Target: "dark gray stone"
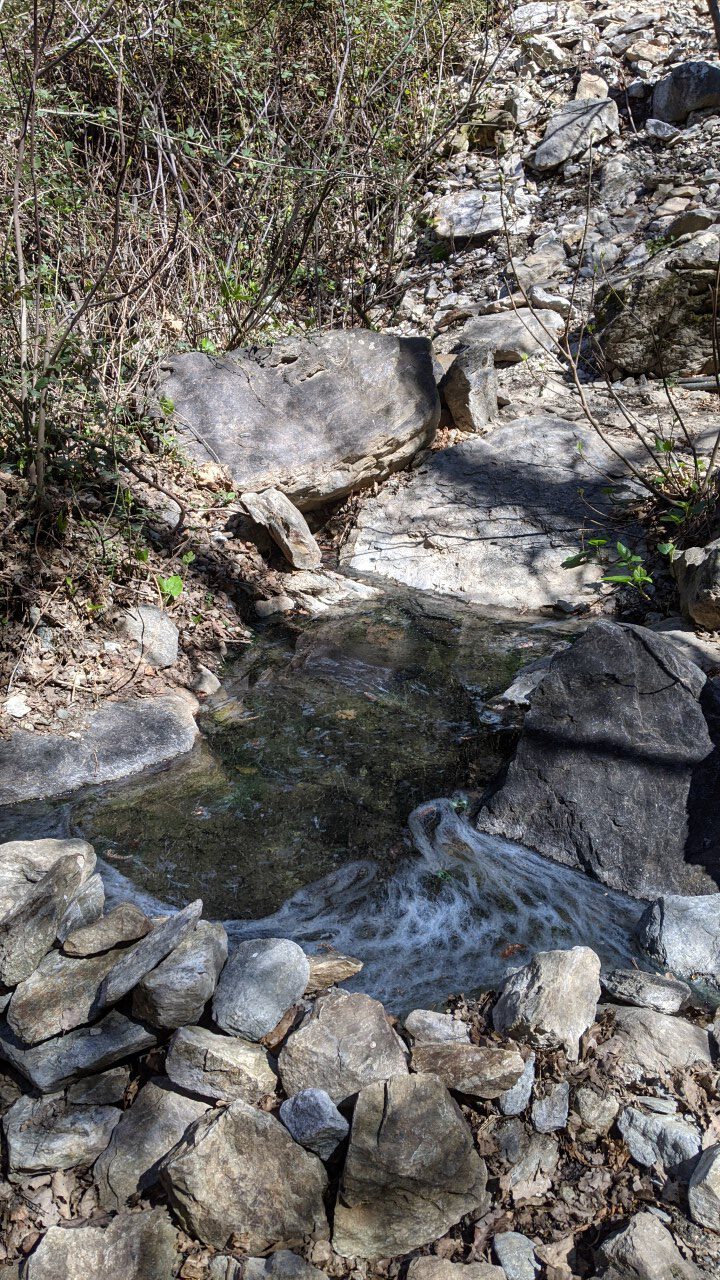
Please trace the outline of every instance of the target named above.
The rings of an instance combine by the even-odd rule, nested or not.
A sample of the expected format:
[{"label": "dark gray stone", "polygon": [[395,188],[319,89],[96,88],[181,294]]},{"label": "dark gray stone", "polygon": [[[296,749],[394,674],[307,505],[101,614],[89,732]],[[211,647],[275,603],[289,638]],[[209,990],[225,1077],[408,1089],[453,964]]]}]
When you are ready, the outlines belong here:
[{"label": "dark gray stone", "polygon": [[285,340],[271,350],[250,348],[218,357],[195,352],[172,357],[163,366],[168,375],[160,384],[159,395],[173,404],[176,415],[175,426],[187,452],[199,463],[218,462],[227,466],[238,489],[254,492],[276,487],[304,511],[381,479],[407,464],[419,448],[430,442],[439,419],[439,404],[429,341],[350,329]]},{"label": "dark gray stone", "polygon": [[130,1107],[124,1113],[103,1153],[97,1161],[93,1172],[101,1203],[106,1210],[118,1210],[124,1207],[136,1193],[148,1190],[157,1180],[160,1162],[184,1135],[188,1127],[208,1111],[208,1104],[187,1097],[174,1091],[165,1080],[150,1080],[140,1091]]},{"label": "dark gray stone", "polygon": [[0,1024],[0,1057],[11,1064],[39,1090],[44,1093],[57,1090],[85,1075],[102,1071],[115,1063],[134,1056],[155,1045],[157,1038],[153,1032],[114,1010],[97,1024],[74,1031],[55,1040],[29,1048],[19,1041],[6,1023]]},{"label": "dark gray stone", "polygon": [[541,1133],[548,1134],[565,1127],[568,1118],[569,1104],[569,1085],[567,1081],[559,1081],[545,1087],[541,1096],[537,1096],[537,1091],[531,1114],[534,1128]]},{"label": "dark gray stone", "polygon": [[688,1201],[691,1217],[693,1221],[715,1232],[720,1232],[720,1142],[704,1150],[691,1175],[688,1190]]},{"label": "dark gray stone", "polygon": [[5,1115],[2,1122],[7,1148],[9,1177],[11,1181],[21,1181],[31,1176],[50,1171],[89,1167],[106,1148],[123,1113],[114,1106],[68,1104],[60,1093],[36,1100],[26,1096],[19,1099]]},{"label": "dark gray stone", "polygon": [[617,104],[612,99],[590,100],[568,101],[551,117],[547,125],[544,139],[536,150],[532,162],[535,169],[545,171],[558,167],[568,160],[584,155],[592,145],[602,141],[611,135],[619,133],[619,119]]},{"label": "dark gray stone", "polygon": [[303,996],[309,977],[310,967],[307,957],[297,944],[287,939],[257,939],[243,942],[235,949],[222,972],[213,1001],[213,1017],[220,1027],[232,1034],[256,1041],[274,1029],[287,1010]]},{"label": "dark gray stone", "polygon": [[654,1009],[666,1014],[674,1014],[680,1012],[691,998],[691,990],[685,983],[638,970],[621,970],[617,969],[601,977],[603,989],[612,1001],[633,1006]]},{"label": "dark gray stone", "polygon": [[134,1016],[155,1026],[174,1029],[181,1026],[197,1023],[215,990],[218,978],[227,958],[228,945],[226,932],[222,925],[201,920],[170,953],[167,958],[143,978],[133,992],[132,1012]]},{"label": "dark gray stone", "polygon": [[702,978],[720,989],[720,893],[694,896],[666,895],[649,904],[638,925],[638,938],[641,945],[658,963],[684,978]]},{"label": "dark gray stone", "polygon": [[461,430],[470,432],[482,431],[498,416],[497,377],[492,353],[482,347],[470,347],[460,352],[440,385],[441,394],[456,426]]},{"label": "dark gray stone", "polygon": [[280,1106],[280,1119],[296,1142],[317,1155],[324,1161],[328,1161],[349,1132],[349,1125],[326,1092],[321,1089],[307,1089],[297,1093]]},{"label": "dark gray stone", "polygon": [[87,726],[78,738],[17,730],[0,743],[0,805],[63,795],[84,786],[116,780],[190,752],[198,731],[190,704],[179,696],[170,695],[154,699],[135,699],[123,702],[105,703],[87,715]]},{"label": "dark gray stone", "polygon": [[598,621],[556,660],[535,693],[507,779],[479,815],[478,829],[523,843],[556,861],[584,870],[609,886],[640,897],[670,889],[689,893],[694,886],[713,888],[712,874],[720,876],[720,849],[708,850],[706,873],[686,851],[691,833],[688,814],[696,821],[703,802],[698,794],[699,767],[713,754],[713,745],[701,700],[706,678],[700,669],[680,656],[671,642],[645,628]]},{"label": "dark gray stone", "polygon": [[32,889],[26,894],[15,908],[0,921],[0,984],[10,987],[29,978],[53,945],[58,930],[70,904],[93,872],[95,865],[95,855],[88,845],[88,851],[69,854],[57,860]]},{"label": "dark gray stone", "polygon": [[656,119],[670,123],[683,123],[692,112],[711,108],[720,109],[720,64],[701,60],[682,62],[655,85],[652,101],[652,116]]},{"label": "dark gray stone", "polygon": [[716,539],[704,546],[687,548],[674,558],[672,568],[676,580],[682,610],[703,630],[714,632],[720,629],[720,539]]},{"label": "dark gray stone", "polygon": [[105,979],[99,993],[100,1009],[113,1004],[126,994],[148,973],[180,945],[199,920],[202,910],[202,900],[197,900],[165,920],[156,923],[149,934],[124,952]]}]

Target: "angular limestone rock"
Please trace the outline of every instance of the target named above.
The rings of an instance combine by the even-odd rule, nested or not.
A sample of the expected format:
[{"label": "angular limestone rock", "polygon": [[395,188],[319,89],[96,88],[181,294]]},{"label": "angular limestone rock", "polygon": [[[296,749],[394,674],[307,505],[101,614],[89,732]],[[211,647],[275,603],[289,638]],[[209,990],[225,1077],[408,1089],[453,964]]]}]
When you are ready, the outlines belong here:
[{"label": "angular limestone rock", "polygon": [[347,1257],[386,1258],[404,1254],[440,1237],[462,1217],[486,1204],[486,1167],[474,1148],[470,1129],[439,1078],[427,1075],[410,1075],[372,1084],[360,1091],[353,1118],[350,1144],[335,1211],[333,1242],[335,1252]]},{"label": "angular limestone rock", "polygon": [[720,988],[720,893],[703,895],[665,895],[648,906],[638,925],[638,939],[645,951],[659,963],[685,978],[703,978]]},{"label": "angular limestone rock", "polygon": [[309,961],[300,947],[288,939],[260,939],[243,942],[234,950],[221,975],[213,1002],[213,1016],[218,1025],[232,1034],[256,1041],[273,1030],[288,1009],[300,999],[306,988],[310,972]]},{"label": "angular limestone rock", "polygon": [[113,1010],[101,1022],[72,1032],[55,1040],[29,1048],[20,1042],[6,1023],[0,1025],[0,1058],[9,1062],[39,1090],[44,1093],[57,1090],[83,1076],[102,1071],[113,1064],[134,1056],[155,1045],[157,1038],[153,1032]]},{"label": "angular limestone rock", "polygon": [[652,1213],[644,1212],[635,1215],[626,1226],[606,1239],[596,1253],[600,1276],[605,1280],[705,1280],[701,1272],[694,1264],[683,1259],[668,1229]]},{"label": "angular limestone rock", "polygon": [[66,955],[76,957],[87,957],[111,950],[115,947],[136,941],[145,936],[153,926],[147,916],[131,902],[124,902],[119,905],[105,917],[72,932],[64,939],[62,949]]},{"label": "angular limestone rock", "polygon": [[369,1083],[408,1073],[404,1046],[387,1021],[382,1004],[365,995],[333,990],[317,1000],[310,1018],[300,1029],[291,1034],[279,1055],[278,1065],[283,1088],[289,1096],[309,1088],[323,1088],[335,1103],[341,1102]]},{"label": "angular limestone rock", "polygon": [[593,1023],[600,994],[600,959],[587,947],[575,947],[567,951],[539,952],[530,963],[509,978],[493,1010],[493,1023],[496,1031],[541,1047],[564,1046],[570,1059],[578,1060],[580,1037]]},{"label": "angular limestone rock", "polygon": [[417,1009],[407,1015],[404,1022],[406,1031],[411,1035],[416,1045],[430,1043],[434,1044],[451,1043],[470,1044],[469,1028],[466,1023],[447,1014],[439,1013],[433,1010]]},{"label": "angular limestone rock", "polygon": [[241,499],[242,505],[253,520],[267,530],[287,560],[294,568],[311,570],[320,566],[322,559],[321,551],[302,514],[285,495],[276,489],[271,488],[259,493],[244,492]]},{"label": "angular limestone rock", "polygon": [[712,1060],[709,1032],[679,1017],[664,1015],[653,1010],[628,1007],[601,1006],[598,1013],[604,1008],[612,1010],[612,1035],[598,1048],[598,1056],[619,1079],[630,1081],[639,1080],[644,1077],[661,1076],[699,1064],[710,1067]]},{"label": "angular limestone rock", "polygon": [[521,1078],[525,1065],[524,1060],[518,1051],[511,1047],[481,1046],[466,1044],[425,1044],[416,1044],[412,1051],[411,1062],[413,1071],[437,1075],[449,1089],[472,1097],[494,1099],[515,1085]]},{"label": "angular limestone rock", "polygon": [[83,1224],[73,1229],[66,1227],[51,1227],[25,1264],[22,1280],[87,1280],[92,1277],[104,1280],[167,1280],[174,1274],[181,1257],[177,1249],[177,1233],[164,1208],[156,1208],[117,1216],[106,1226]]},{"label": "angular limestone rock", "polygon": [[257,1044],[226,1035],[219,1035],[202,1027],[186,1026],[178,1030],[171,1040],[166,1059],[166,1072],[174,1083],[189,1091],[211,1099],[232,1101],[239,1099],[251,1104],[257,1104],[264,1096],[275,1093],[276,1077],[266,1050]]},{"label": "angular limestone rock", "polygon": [[222,925],[201,920],[163,961],[143,978],[133,992],[132,1012],[134,1016],[155,1026],[173,1029],[199,1021],[206,1005],[214,993],[218,978],[227,958],[228,948],[227,935]]},{"label": "angular limestone rock", "polygon": [[67,1104],[61,1093],[35,1100],[26,1096],[19,1099],[3,1117],[3,1129],[7,1146],[9,1178],[14,1181],[50,1171],[90,1166],[106,1148],[122,1113],[114,1106]]},{"label": "angular limestone rock", "polygon": [[194,1125],[164,1163],[162,1180],[175,1215],[189,1234],[220,1250],[233,1238],[238,1246],[251,1253],[298,1245],[307,1237],[327,1238],[328,1228],[323,1201],[327,1180],[321,1160],[299,1147],[278,1120],[238,1100],[222,1111],[212,1111]]},{"label": "angular limestone rock", "polygon": [[118,622],[118,630],[119,634],[133,641],[139,654],[143,657],[144,661],[157,668],[167,668],[177,661],[179,636],[178,629],[169,617],[166,611],[154,605],[138,605],[125,613]]},{"label": "angular limestone rock", "polygon": [[58,859],[35,885],[21,896],[15,908],[0,920],[0,984],[10,987],[28,978],[52,946],[62,921],[71,904],[94,871],[96,857],[90,846],[85,846],[81,852],[71,853]]},{"label": "angular limestone rock", "polygon": [[701,1149],[701,1136],[695,1127],[674,1117],[660,1114],[648,1114],[634,1107],[625,1107],[620,1113],[616,1124],[633,1158],[637,1163],[650,1167],[660,1164],[668,1173],[685,1180]]},{"label": "angular limestone rock", "polygon": [[715,1144],[703,1152],[692,1173],[688,1189],[688,1201],[691,1217],[693,1221],[715,1232],[720,1232],[720,1144]]},{"label": "angular limestone rock", "polygon": [[638,970],[622,970],[616,969],[602,977],[602,985],[605,992],[613,1002],[639,1007],[650,1008],[666,1014],[674,1014],[680,1012],[690,1000],[692,993],[690,988],[684,983],[674,979],[664,978],[659,975]]},{"label": "angular limestone rock", "polygon": [[102,1206],[109,1210],[120,1210],[137,1192],[144,1192],[157,1180],[160,1161],[184,1135],[188,1127],[208,1111],[208,1105],[177,1093],[165,1082],[158,1079],[144,1085],[128,1110],[124,1112],[109,1144],[95,1164],[94,1177]]},{"label": "angular limestone rock", "polygon": [[532,163],[537,170],[546,171],[557,167],[571,159],[584,155],[592,145],[605,139],[611,135],[619,133],[619,118],[617,105],[612,99],[584,99],[567,102],[549,120],[544,138],[534,155]]}]

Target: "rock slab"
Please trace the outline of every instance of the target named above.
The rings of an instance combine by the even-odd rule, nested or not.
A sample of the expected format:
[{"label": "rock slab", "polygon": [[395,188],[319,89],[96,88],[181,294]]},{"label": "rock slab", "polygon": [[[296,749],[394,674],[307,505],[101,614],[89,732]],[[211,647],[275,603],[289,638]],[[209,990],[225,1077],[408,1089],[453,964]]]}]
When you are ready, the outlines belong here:
[{"label": "rock slab", "polygon": [[382,479],[409,462],[417,450],[430,442],[439,419],[439,403],[429,341],[351,329],[286,340],[271,349],[244,348],[219,357],[196,352],[172,357],[163,365],[166,375],[158,389],[162,401],[172,403],[175,427],[188,453],[200,464],[211,462],[227,466],[238,489],[257,493],[269,488],[279,489],[302,510],[344,497],[352,491]]},{"label": "rock slab", "polygon": [[372,1259],[401,1255],[440,1237],[462,1217],[486,1204],[486,1167],[474,1148],[471,1132],[441,1081],[432,1075],[412,1075],[372,1084],[360,1091],[353,1118],[350,1144],[335,1211],[333,1245],[338,1254]]},{"label": "rock slab", "polygon": [[300,1244],[307,1237],[327,1238],[328,1228],[323,1201],[327,1179],[320,1159],[299,1147],[277,1120],[239,1100],[220,1112],[211,1111],[193,1126],[164,1163],[162,1181],[177,1219],[190,1235],[219,1250],[231,1242],[251,1254]]},{"label": "rock slab", "polygon": [[266,1050],[257,1044],[234,1037],[218,1034],[206,1028],[195,1026],[185,1026],[178,1030],[171,1040],[166,1059],[166,1071],[171,1080],[182,1088],[213,1100],[241,1100],[256,1105],[264,1096],[275,1093],[276,1077]]},{"label": "rock slab", "polygon": [[178,1264],[177,1233],[164,1209],[156,1208],[135,1213],[118,1215],[106,1226],[83,1224],[74,1228],[56,1226],[49,1229],[24,1265],[23,1280],[88,1280],[93,1276],[106,1280],[165,1280],[173,1275]]},{"label": "rock slab", "polygon": [[534,694],[506,780],[479,815],[478,828],[484,832],[516,840],[561,863],[581,869],[607,885],[641,898],[665,891],[692,892],[693,886],[714,888],[713,869],[720,876],[720,855],[710,850],[706,859],[707,873],[685,853],[693,831],[711,798],[698,794],[697,771],[714,750],[701,699],[707,678],[696,666],[682,657],[665,637],[641,627],[598,621],[556,658]]}]

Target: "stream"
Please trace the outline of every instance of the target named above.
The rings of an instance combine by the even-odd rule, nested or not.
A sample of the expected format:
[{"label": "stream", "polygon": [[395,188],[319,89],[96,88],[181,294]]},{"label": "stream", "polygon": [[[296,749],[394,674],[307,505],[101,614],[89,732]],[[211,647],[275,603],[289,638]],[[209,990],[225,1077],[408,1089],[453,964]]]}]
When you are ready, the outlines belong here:
[{"label": "stream", "polygon": [[417,1005],[439,1005],[450,993],[490,988],[539,949],[583,943],[595,947],[605,964],[628,964],[635,954],[631,933],[643,905],[508,842],[476,833],[471,820],[472,808],[514,750],[515,735],[494,725],[487,701],[507,687],[519,667],[553,651],[568,638],[562,624],[524,619],[509,621],[436,611],[410,598],[377,600],[325,618],[268,623],[224,671],[222,691],[207,701],[200,720],[204,735],[196,750],[165,769],[111,786],[87,790],[59,803],[23,805],[0,816],[1,839],[76,834],[91,840],[101,861],[109,904],[129,896],[154,912],[202,897],[206,917],[224,920],[232,941],[260,935],[292,937],[312,952],[329,945],[363,960],[365,968],[348,986],[374,994],[397,1014]]}]

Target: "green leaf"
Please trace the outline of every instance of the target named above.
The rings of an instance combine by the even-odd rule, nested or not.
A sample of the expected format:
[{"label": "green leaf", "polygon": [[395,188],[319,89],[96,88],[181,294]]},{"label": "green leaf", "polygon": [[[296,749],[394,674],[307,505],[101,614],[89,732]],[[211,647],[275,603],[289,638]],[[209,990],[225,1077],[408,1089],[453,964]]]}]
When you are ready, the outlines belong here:
[{"label": "green leaf", "polygon": [[162,595],[174,600],[180,596],[183,590],[183,579],[178,575],[172,575],[166,578],[160,577],[157,578],[158,587]]},{"label": "green leaf", "polygon": [[561,563],[561,567],[565,569],[575,568],[588,562],[591,557],[591,553],[587,551],[583,551],[567,558]]}]

